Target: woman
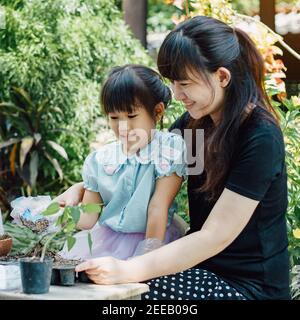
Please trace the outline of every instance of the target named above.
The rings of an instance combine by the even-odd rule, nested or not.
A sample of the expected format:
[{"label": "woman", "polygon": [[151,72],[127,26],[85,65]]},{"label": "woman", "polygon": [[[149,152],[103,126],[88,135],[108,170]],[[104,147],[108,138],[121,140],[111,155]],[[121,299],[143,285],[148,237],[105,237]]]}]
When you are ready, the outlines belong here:
[{"label": "woman", "polygon": [[[263,87],[264,64],[261,56],[248,36],[241,30],[235,29],[213,18],[199,16],[180,24],[166,37],[160,49],[158,57],[158,67],[161,74],[171,80],[175,98],[185,104],[187,111],[170,129],[204,129],[204,172],[189,176],[188,185],[189,208],[191,227],[188,235],[156,250],[128,261],[122,261],[109,257],[86,261],[77,267],[77,271],[85,271],[94,283],[105,284],[148,281],[151,291],[143,296],[147,299],[290,299],[289,280],[288,246],[285,215],[287,207],[287,181],[283,137],[272,108]],[[59,199],[67,199],[70,194],[78,198],[83,186],[78,183]]]}]

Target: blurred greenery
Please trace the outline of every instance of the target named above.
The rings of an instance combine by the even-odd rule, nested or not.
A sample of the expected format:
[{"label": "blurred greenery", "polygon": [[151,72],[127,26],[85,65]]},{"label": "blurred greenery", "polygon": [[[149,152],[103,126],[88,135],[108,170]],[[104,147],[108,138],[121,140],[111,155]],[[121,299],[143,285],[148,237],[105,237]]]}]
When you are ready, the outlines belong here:
[{"label": "blurred greenery", "polygon": [[[280,121],[285,140],[286,150],[286,162],[288,177],[288,206],[287,217],[288,227],[289,249],[291,262],[291,266],[300,265],[300,190],[300,101],[292,98],[290,99],[285,99],[280,103],[273,102],[273,104],[277,104],[277,110],[280,115]],[[285,107],[284,111],[282,111],[282,107]]]},{"label": "blurred greenery", "polygon": [[[132,62],[153,65],[153,63],[140,44],[132,35],[124,23],[120,12],[111,0],[62,0],[44,1],[0,0],[0,4],[5,13],[5,28],[0,30],[0,102],[11,103],[11,89],[14,87],[22,89],[30,98],[32,105],[37,106],[44,104],[43,112],[39,114],[42,124],[38,129],[31,130],[30,134],[38,134],[45,140],[50,140],[63,147],[68,155],[67,161],[55,149],[48,150],[49,156],[55,161],[55,165],[44,157],[39,157],[37,182],[35,187],[20,175],[20,142],[3,147],[3,142],[13,139],[26,137],[29,133],[21,128],[22,123],[18,124],[19,131],[13,129],[11,120],[5,112],[1,113],[0,128],[0,143],[2,143],[0,150],[0,203],[8,202],[19,194],[54,194],[60,192],[71,184],[81,179],[81,169],[83,161],[90,150],[89,145],[95,135],[94,120],[100,116],[99,97],[100,84],[112,66]],[[36,151],[33,147],[26,155],[24,167],[30,167],[31,152]],[[32,117],[39,116],[32,111]],[[63,174],[59,175],[59,166]]]},{"label": "blurred greenery", "polygon": [[148,0],[148,10],[147,27],[147,31],[150,33],[160,33],[168,31],[173,29],[175,25],[174,24],[172,20],[172,17],[175,13],[181,11],[176,8],[176,7],[166,4],[164,0]]}]

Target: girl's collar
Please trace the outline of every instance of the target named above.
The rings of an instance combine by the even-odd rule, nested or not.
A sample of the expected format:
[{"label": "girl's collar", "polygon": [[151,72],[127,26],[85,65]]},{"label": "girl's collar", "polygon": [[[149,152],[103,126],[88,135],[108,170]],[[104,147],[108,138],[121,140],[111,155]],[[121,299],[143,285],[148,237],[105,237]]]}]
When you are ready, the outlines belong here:
[{"label": "girl's collar", "polygon": [[159,142],[160,133],[159,130],[155,129],[154,130],[153,136],[150,142],[149,143],[141,149],[137,150],[137,152],[130,154],[124,153],[123,150],[123,146],[121,141],[118,141],[117,143],[119,147],[119,151],[121,155],[122,163],[123,163],[128,159],[130,160],[134,158],[139,162],[142,163],[148,163],[152,158]]}]

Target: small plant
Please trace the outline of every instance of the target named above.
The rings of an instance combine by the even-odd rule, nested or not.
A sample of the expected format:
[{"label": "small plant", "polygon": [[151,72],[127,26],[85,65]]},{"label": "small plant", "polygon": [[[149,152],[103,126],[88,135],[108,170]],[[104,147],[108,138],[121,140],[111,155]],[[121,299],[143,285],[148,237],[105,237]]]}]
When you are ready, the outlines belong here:
[{"label": "small plant", "polygon": [[[42,248],[41,254],[40,261],[43,262],[48,248],[52,240],[57,236],[62,236],[67,242],[67,246],[68,250],[71,250],[75,243],[76,239],[73,235],[76,231],[76,226],[80,218],[81,213],[102,213],[102,204],[81,204],[77,206],[66,206],[63,211],[58,217],[54,225],[59,229],[51,234],[46,233],[39,243],[41,244]],[[61,209],[58,203],[54,202],[48,206],[46,210],[41,213],[44,218],[37,220],[41,222],[41,220],[48,220],[44,217],[51,216],[57,214]],[[90,233],[88,233],[88,243],[90,251],[92,250],[92,241]],[[38,230],[41,231],[45,231],[49,225],[45,224],[39,223],[44,226],[44,230]],[[48,237],[43,245],[43,239]]]}]

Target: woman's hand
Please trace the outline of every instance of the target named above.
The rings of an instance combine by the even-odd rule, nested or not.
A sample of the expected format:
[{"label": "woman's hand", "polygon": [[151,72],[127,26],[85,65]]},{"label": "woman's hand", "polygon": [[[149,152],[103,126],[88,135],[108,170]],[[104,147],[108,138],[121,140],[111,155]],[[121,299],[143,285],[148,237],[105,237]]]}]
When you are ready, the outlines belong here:
[{"label": "woman's hand", "polygon": [[104,257],[102,258],[90,259],[78,265],[75,270],[77,272],[85,271],[87,275],[94,283],[99,284],[108,285],[126,283],[132,282],[136,282],[128,261],[121,260],[111,257]]},{"label": "woman's hand", "polygon": [[81,202],[83,195],[84,192],[83,183],[81,182],[75,184],[65,191],[65,192],[53,199],[53,202],[58,202],[60,206],[73,206],[77,205]]}]

